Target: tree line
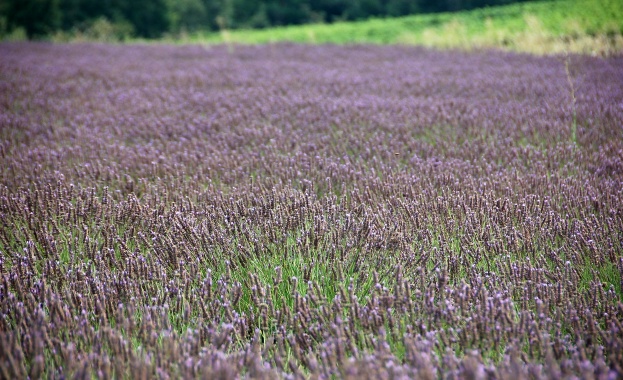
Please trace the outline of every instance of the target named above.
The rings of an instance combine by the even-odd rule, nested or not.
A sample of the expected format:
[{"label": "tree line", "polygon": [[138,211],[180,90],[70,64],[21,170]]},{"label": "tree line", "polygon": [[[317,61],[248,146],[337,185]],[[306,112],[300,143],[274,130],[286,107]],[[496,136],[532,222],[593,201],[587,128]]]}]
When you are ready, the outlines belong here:
[{"label": "tree line", "polygon": [[212,30],[244,28],[262,28],[275,26],[348,20],[360,20],[372,17],[393,17],[419,13],[427,13],[466,10],[480,7],[507,4],[524,0],[129,0],[0,0],[0,32],[9,32],[21,27],[29,38],[39,38],[60,31],[68,32],[88,28],[103,20],[129,36],[156,38],[166,33],[191,32],[201,30]]}]

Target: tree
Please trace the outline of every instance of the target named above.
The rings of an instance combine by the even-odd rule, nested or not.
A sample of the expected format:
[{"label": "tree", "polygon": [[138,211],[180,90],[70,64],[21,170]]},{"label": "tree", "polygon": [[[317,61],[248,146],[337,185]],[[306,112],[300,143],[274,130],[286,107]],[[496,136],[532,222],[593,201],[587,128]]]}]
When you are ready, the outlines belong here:
[{"label": "tree", "polygon": [[302,24],[309,21],[311,18],[311,11],[309,6],[305,0],[267,0],[266,11],[267,15],[272,25],[281,25]]},{"label": "tree", "polygon": [[87,19],[82,9],[82,0],[59,0],[59,11],[61,15],[61,21],[59,27],[63,30],[69,30],[73,28],[76,24],[83,22]]},{"label": "tree", "polygon": [[168,12],[167,6],[164,0],[135,0],[131,1],[124,1],[120,2],[121,7],[124,18],[132,24],[137,35],[141,37],[150,38],[157,38],[167,31],[169,27],[167,12]]},{"label": "tree", "polygon": [[418,3],[410,0],[389,0],[387,3],[387,15],[394,17],[407,15],[415,13],[419,11]]},{"label": "tree", "polygon": [[210,24],[204,3],[200,0],[168,0],[169,18],[170,23],[169,26],[171,31],[178,32],[182,30],[189,31],[194,31],[209,28]]},{"label": "tree", "polygon": [[27,36],[30,39],[41,37],[53,32],[59,28],[61,24],[61,16],[58,0],[9,0],[6,10],[7,14],[7,21],[9,29],[14,29],[20,27],[24,28]]}]

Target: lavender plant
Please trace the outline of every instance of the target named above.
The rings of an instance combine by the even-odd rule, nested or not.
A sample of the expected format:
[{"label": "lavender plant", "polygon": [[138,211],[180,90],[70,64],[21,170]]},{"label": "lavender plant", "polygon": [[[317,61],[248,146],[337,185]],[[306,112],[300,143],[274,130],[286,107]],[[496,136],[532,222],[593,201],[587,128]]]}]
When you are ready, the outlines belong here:
[{"label": "lavender plant", "polygon": [[217,47],[1,44],[0,57],[0,378],[588,378],[611,379],[623,375],[623,111],[622,58],[568,57],[576,73],[572,110],[567,92],[569,72],[558,58],[495,52],[445,52],[402,47],[280,45]]}]

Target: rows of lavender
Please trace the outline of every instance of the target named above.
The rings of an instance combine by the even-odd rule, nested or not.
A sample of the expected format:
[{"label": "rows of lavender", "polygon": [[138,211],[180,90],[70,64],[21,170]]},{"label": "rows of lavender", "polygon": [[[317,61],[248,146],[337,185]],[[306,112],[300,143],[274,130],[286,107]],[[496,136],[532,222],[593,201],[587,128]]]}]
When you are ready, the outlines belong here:
[{"label": "rows of lavender", "polygon": [[492,52],[468,54],[397,47],[275,45],[256,47],[201,47],[2,44],[0,52],[0,378],[423,378],[586,378],[613,379],[623,375],[623,58],[543,57]]}]

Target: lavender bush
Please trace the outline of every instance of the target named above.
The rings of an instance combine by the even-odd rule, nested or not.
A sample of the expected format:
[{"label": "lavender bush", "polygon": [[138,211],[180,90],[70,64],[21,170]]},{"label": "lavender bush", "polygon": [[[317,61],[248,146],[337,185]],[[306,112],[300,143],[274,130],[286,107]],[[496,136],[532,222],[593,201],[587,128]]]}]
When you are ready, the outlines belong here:
[{"label": "lavender bush", "polygon": [[249,47],[196,47],[19,44],[1,44],[0,49],[0,378],[475,378],[619,378],[623,373],[623,58],[543,57],[497,52],[461,53],[398,47],[277,45]]}]

